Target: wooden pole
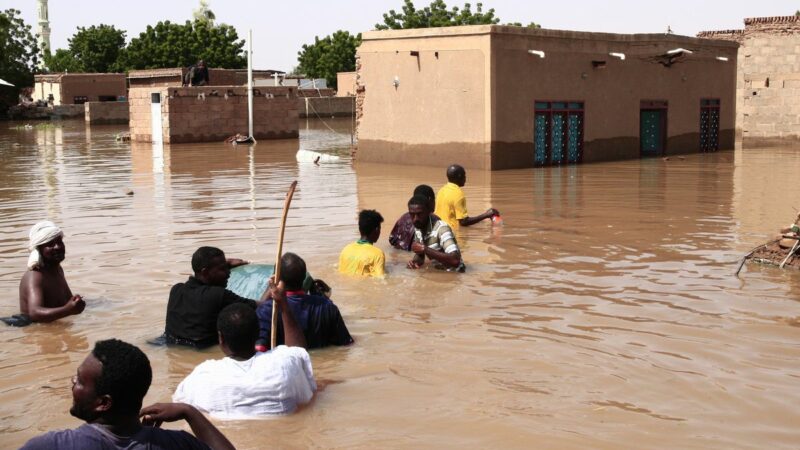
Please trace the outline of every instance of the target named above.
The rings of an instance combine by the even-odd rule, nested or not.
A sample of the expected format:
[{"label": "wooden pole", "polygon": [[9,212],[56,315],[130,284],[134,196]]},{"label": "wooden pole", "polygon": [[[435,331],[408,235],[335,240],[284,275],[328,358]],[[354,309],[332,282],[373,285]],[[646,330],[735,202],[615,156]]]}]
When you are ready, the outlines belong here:
[{"label": "wooden pole", "polygon": [[[277,245],[277,251],[275,267],[275,282],[277,285],[280,281],[280,264],[282,253],[282,249],[284,237],[286,221],[290,204],[298,181],[293,181],[287,193],[282,216],[278,242]],[[271,324],[271,344],[270,348],[273,349],[277,346],[277,328],[278,322],[277,309],[273,301]]]}]

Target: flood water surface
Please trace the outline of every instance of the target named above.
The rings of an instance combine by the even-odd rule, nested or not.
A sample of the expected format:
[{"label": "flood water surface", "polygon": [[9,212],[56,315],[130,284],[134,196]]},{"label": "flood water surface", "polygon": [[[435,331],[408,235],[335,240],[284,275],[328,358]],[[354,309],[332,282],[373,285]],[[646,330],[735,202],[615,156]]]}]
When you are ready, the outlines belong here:
[{"label": "flood water surface", "polygon": [[[471,215],[493,206],[501,211],[505,224],[494,228],[487,221],[461,231],[460,242],[468,268],[466,274],[406,270],[409,254],[390,248],[385,238],[417,184],[444,185],[445,160],[440,168],[399,167],[363,164],[350,159],[350,121],[302,122],[300,140],[260,142],[254,147],[208,144],[164,146],[115,142],[119,127],[85,127],[80,121],[29,130],[0,126],[0,315],[18,312],[18,283],[26,267],[28,230],[37,220],[52,219],[64,229],[67,254],[64,268],[73,291],[88,300],[85,312],[53,324],[0,329],[0,448],[14,448],[41,432],[80,425],[68,412],[71,403],[70,378],[96,340],[117,337],[141,346],[152,362],[155,378],[144,403],[168,401],[177,385],[200,361],[222,357],[218,347],[203,351],[150,347],[145,341],[162,333],[169,288],[189,277],[191,253],[200,245],[220,246],[228,256],[272,264],[285,192],[293,179],[300,182],[289,217],[284,249],[303,255],[313,275],[329,283],[356,345],[311,351],[314,370],[321,388],[312,404],[292,415],[268,420],[216,423],[238,448],[796,448],[800,435],[800,273],[747,265],[739,279],[733,276],[738,258],[792,220],[799,203],[792,187],[800,173],[800,152],[789,149],[750,149],[674,158],[487,173],[469,170],[465,190]],[[335,272],[339,250],[358,237],[357,212],[364,209],[378,209],[386,219],[379,247],[386,251],[388,275],[384,280],[348,278]],[[300,164],[294,157],[299,148],[339,154],[340,160]]]}]

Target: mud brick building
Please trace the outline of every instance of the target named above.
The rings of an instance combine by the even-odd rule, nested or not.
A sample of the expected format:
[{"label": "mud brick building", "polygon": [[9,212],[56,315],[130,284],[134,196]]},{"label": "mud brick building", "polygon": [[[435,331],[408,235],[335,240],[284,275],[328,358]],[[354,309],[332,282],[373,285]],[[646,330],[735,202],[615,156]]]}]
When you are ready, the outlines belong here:
[{"label": "mud brick building", "polygon": [[[129,94],[131,140],[142,142],[176,143],[221,141],[237,133],[248,134],[248,103],[246,86],[208,86],[204,87],[130,87]],[[298,108],[296,87],[260,87],[254,91],[254,138],[259,139],[298,138]]]},{"label": "mud brick building", "polygon": [[547,165],[555,165],[728,149],[734,147],[737,42],[663,34],[640,34],[630,35],[536,29],[494,25],[479,25],[428,29],[372,31],[363,34],[356,61],[356,96],[359,160],[385,163],[444,166],[456,161],[468,167],[496,170]]},{"label": "mud brick building", "polygon": [[54,74],[34,75],[35,84],[32,96],[35,101],[40,100],[50,103],[56,106],[62,105],[81,104],[92,102],[115,101],[126,96],[127,87],[125,74],[119,73],[60,73]]},{"label": "mud brick building", "polygon": [[743,146],[783,145],[800,143],[800,16],[779,16],[750,18],[744,19],[745,29],[700,32],[697,37],[732,41],[741,44],[737,61],[736,111],[736,131],[741,136]]}]

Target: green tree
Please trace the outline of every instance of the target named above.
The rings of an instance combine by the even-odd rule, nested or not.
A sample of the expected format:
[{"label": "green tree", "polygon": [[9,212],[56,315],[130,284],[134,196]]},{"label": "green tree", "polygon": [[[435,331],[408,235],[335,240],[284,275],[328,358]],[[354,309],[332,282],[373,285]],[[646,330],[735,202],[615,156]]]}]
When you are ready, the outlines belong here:
[{"label": "green tree", "polygon": [[[526,28],[537,29],[541,28],[541,25],[537,24],[534,22],[530,22],[529,24],[525,26]],[[510,26],[514,26],[523,27],[522,23],[518,22],[511,22],[504,25]]]},{"label": "green tree", "polygon": [[45,65],[50,72],[60,72],[79,73],[84,71],[82,66],[69,49],[57,49],[54,55],[48,51],[44,54],[44,58]]},{"label": "green tree", "polygon": [[93,73],[114,72],[122,70],[120,62],[120,57],[125,47],[125,41],[126,31],[117,29],[111,25],[100,24],[99,26],[83,27],[78,27],[78,31],[69,40],[69,50],[60,49],[52,56],[45,55],[45,62],[49,70],[55,72],[89,72]]},{"label": "green tree", "polygon": [[179,67],[185,67],[195,63],[200,59],[204,60],[209,67],[239,69],[246,67],[246,55],[243,49],[245,40],[239,40],[236,30],[228,24],[212,25],[206,22],[188,21],[183,24],[178,24],[168,21],[164,21],[149,27],[136,38],[132,39],[124,53],[122,63],[126,70]]},{"label": "green tree", "polygon": [[0,78],[14,85],[14,87],[6,86],[0,86],[0,115],[4,115],[8,107],[17,103],[19,91],[22,87],[33,86],[33,75],[36,71],[39,50],[34,36],[31,32],[31,27],[20,18],[20,11],[13,9],[8,9],[0,13]]},{"label": "green tree", "polygon": [[482,3],[476,3],[476,12],[472,11],[470,3],[465,3],[463,8],[455,7],[449,8],[443,0],[433,0],[429,6],[417,10],[412,0],[405,0],[401,13],[391,10],[383,15],[383,23],[375,24],[376,30],[422,28],[485,24],[498,24],[501,20],[495,16],[495,11],[493,7],[484,13]]},{"label": "green tree", "polygon": [[361,34],[354,36],[346,31],[339,30],[323,38],[315,37],[315,43],[303,45],[302,50],[298,52],[298,64],[296,71],[313,78],[325,78],[330,87],[337,88],[337,72],[355,71],[355,52],[361,41]]}]

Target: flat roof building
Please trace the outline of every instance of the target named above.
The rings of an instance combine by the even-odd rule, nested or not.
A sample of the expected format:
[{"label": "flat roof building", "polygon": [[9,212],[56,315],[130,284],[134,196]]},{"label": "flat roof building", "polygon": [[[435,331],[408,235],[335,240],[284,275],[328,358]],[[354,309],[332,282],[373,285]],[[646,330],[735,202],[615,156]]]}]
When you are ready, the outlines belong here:
[{"label": "flat roof building", "polygon": [[737,43],[664,34],[640,34],[630,35],[537,29],[492,25],[364,32],[357,54],[356,93],[359,161],[445,166],[456,161],[468,167],[494,170],[654,156],[734,148],[734,131]]},{"label": "flat roof building", "polygon": [[116,101],[127,96],[126,76],[122,73],[58,73],[52,74],[34,75],[35,84],[32,94],[34,101],[44,101],[55,105],[82,104],[87,102],[110,101]]}]

